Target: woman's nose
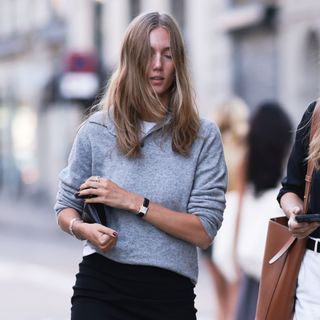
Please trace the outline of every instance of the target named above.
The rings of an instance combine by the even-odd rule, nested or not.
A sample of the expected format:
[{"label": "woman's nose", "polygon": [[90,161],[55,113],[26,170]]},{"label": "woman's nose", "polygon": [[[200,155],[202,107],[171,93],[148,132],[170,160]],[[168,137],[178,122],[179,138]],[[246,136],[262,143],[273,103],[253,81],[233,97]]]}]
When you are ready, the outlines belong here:
[{"label": "woman's nose", "polygon": [[153,62],[153,68],[156,69],[161,69],[162,67],[162,61],[161,56],[160,54],[156,54],[154,57]]}]

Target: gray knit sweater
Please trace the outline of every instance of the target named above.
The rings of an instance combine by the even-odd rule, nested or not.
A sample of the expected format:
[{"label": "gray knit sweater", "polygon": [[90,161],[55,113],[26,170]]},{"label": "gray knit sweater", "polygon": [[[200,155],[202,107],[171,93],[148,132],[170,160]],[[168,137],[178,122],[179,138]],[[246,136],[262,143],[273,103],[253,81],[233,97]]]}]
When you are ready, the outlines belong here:
[{"label": "gray knit sweater", "polygon": [[[201,126],[198,137],[194,142],[189,156],[181,156],[172,150],[171,137],[167,130],[170,120],[170,116],[156,126],[141,140],[142,150],[141,158],[129,159],[118,151],[116,145],[116,130],[112,117],[105,112],[97,112],[91,116],[81,128],[76,137],[69,158],[68,165],[60,174],[59,189],[55,206],[57,214],[65,208],[73,208],[81,213],[83,206],[83,200],[74,198],[74,193],[78,191],[79,187],[88,177],[95,175],[110,179],[121,187],[139,194],[164,207],[179,211],[197,215],[212,241],[222,223],[225,204],[225,193],[227,181],[227,175],[220,135],[216,125],[206,120],[201,120]],[[176,238],[162,231],[140,218],[123,210],[109,207],[105,207],[107,219],[107,226],[117,231],[119,235],[117,244],[113,249],[103,254],[110,259],[123,263],[156,266],[176,272],[190,278],[196,284],[198,273],[197,250],[195,246],[185,241]],[[98,250],[91,244],[86,242],[84,255]]]}]

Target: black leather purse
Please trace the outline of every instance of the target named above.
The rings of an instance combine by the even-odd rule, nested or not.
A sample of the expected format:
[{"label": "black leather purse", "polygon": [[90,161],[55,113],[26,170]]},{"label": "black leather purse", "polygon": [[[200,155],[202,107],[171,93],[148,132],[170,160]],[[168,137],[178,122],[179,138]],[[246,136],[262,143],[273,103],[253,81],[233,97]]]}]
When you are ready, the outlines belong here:
[{"label": "black leather purse", "polygon": [[107,223],[106,218],[106,214],[105,210],[106,206],[103,204],[99,203],[93,204],[89,204],[85,203],[83,209],[81,216],[81,217],[84,222],[91,223],[98,223],[106,226]]}]

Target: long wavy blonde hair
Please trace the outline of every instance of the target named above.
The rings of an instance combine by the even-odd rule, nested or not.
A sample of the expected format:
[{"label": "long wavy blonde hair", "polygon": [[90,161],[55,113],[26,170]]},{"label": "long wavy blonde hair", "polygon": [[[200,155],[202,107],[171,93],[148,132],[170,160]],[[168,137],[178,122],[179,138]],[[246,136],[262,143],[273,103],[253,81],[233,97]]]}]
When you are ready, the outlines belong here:
[{"label": "long wavy blonde hair", "polygon": [[[175,152],[183,155],[187,155],[199,131],[200,123],[198,112],[195,104],[186,62],[185,50],[182,37],[176,22],[170,15],[152,12],[139,15],[130,23],[125,34],[122,45],[119,65],[108,83],[106,94],[100,103],[100,109],[107,110],[112,109],[117,132],[117,143],[120,150],[129,157],[137,157],[140,153],[139,133],[140,127],[140,122],[144,115],[150,115],[159,122],[169,111],[171,115],[171,122],[169,127],[172,137],[172,147]],[[169,106],[163,106],[149,82],[147,72],[150,61],[151,51],[149,39],[150,32],[159,27],[165,28],[169,32],[171,53],[175,69],[174,81],[170,89],[169,100]]]},{"label": "long wavy blonde hair", "polygon": [[[315,122],[315,129],[314,136],[313,136],[309,145],[309,154],[307,158],[308,162],[310,160],[314,162],[315,168],[318,171],[320,171],[320,127],[319,122],[320,118],[319,111],[318,109],[317,113],[314,111],[311,118],[309,123],[308,123],[311,129],[312,120],[313,121]],[[320,102],[318,98],[315,108],[317,108],[317,106]]]}]

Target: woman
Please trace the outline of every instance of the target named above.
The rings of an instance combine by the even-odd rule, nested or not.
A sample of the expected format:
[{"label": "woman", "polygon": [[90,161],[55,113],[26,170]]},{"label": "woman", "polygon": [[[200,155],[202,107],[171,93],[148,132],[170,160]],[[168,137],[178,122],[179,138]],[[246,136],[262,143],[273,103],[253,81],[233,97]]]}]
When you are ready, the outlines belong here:
[{"label": "woman", "polygon": [[239,179],[240,165],[242,165],[246,147],[246,138],[249,126],[249,108],[243,100],[237,97],[232,97],[217,106],[212,118],[218,126],[221,133],[224,150],[225,158],[228,170],[228,187],[226,197],[227,208],[228,214],[224,214],[224,219],[223,224],[214,242],[212,250],[212,257],[206,259],[213,278],[217,302],[216,305],[216,320],[222,320],[233,319],[236,299],[237,297],[239,280],[234,263],[234,242],[236,215],[237,211],[228,209],[230,207],[229,203],[233,203],[234,199],[238,200],[239,185],[242,179]]},{"label": "woman", "polygon": [[[60,174],[60,185],[55,209],[60,227],[65,231],[85,241],[84,256],[79,269],[72,299],[72,319],[185,319],[196,319],[194,303],[194,286],[197,280],[197,247],[205,248],[209,246],[221,224],[225,205],[226,171],[220,136],[216,126],[199,118],[192,99],[184,47],[180,31],[171,16],[154,12],[138,16],[128,27],[123,41],[119,65],[110,82],[106,94],[101,103],[101,110],[90,116],[78,133],[71,152],[68,165]],[[107,226],[97,223],[90,224],[81,220],[81,213],[84,205],[103,204]]]},{"label": "woman", "polygon": [[289,219],[288,225],[292,235],[298,238],[308,237],[307,248],[300,269],[297,286],[294,319],[318,319],[320,312],[320,294],[319,290],[320,284],[320,250],[317,244],[320,240],[320,231],[318,222],[306,223],[297,223],[295,216],[302,213],[305,182],[305,177],[308,159],[315,161],[316,166],[312,178],[310,198],[308,213],[320,213],[320,188],[318,187],[320,182],[319,164],[320,150],[320,128],[319,126],[312,140],[309,153],[309,148],[310,126],[312,117],[316,102],[313,102],[307,109],[297,129],[295,141],[287,166],[287,175],[283,180],[281,189],[278,196],[278,200],[284,212]]},{"label": "woman", "polygon": [[292,128],[290,120],[287,114],[277,102],[269,101],[259,105],[250,119],[248,136],[246,140],[247,148],[244,165],[244,187],[238,198],[231,198],[227,196],[226,216],[230,211],[235,211],[237,216],[236,229],[236,253],[237,263],[241,271],[239,291],[235,319],[240,320],[255,320],[256,306],[266,238],[269,219],[281,215],[281,210],[275,200],[277,196],[285,162],[291,142]]}]

